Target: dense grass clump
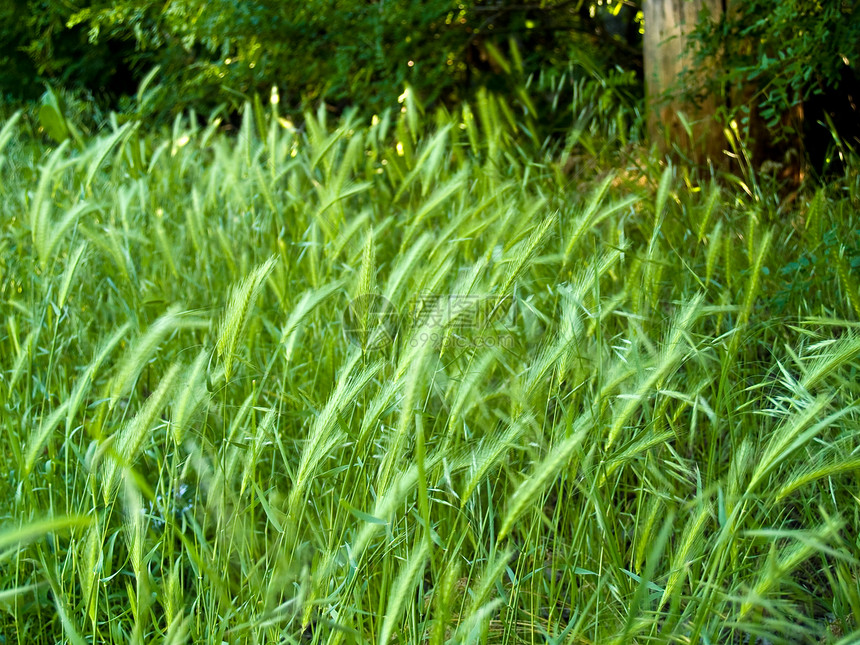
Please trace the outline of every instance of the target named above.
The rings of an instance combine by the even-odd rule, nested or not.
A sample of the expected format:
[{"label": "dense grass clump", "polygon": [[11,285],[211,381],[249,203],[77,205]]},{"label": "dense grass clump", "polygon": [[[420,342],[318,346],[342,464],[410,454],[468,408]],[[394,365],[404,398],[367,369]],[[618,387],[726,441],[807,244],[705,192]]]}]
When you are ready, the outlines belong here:
[{"label": "dense grass clump", "polygon": [[82,146],[35,147],[9,121],[1,134],[0,395],[3,437],[0,626],[6,642],[455,643],[852,643],[860,636],[860,505],[856,484],[860,468],[860,295],[858,291],[860,181],[855,167],[838,185],[782,203],[754,176],[699,182],[680,169],[635,160],[632,150],[602,155],[573,176],[566,159],[538,150],[505,107],[486,94],[475,108],[427,118],[407,96],[398,116],[327,123],[323,113],[306,115],[302,128],[250,107],[237,135],[179,117],[172,132],[146,134],[139,125],[117,126]]}]

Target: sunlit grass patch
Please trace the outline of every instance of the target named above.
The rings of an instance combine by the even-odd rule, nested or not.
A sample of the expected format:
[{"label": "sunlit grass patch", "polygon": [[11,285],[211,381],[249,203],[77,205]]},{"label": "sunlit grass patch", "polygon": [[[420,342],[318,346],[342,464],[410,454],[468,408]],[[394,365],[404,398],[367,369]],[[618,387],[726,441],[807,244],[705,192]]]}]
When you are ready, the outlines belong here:
[{"label": "sunlit grass patch", "polygon": [[857,192],[849,173],[843,185],[799,200],[797,218],[777,218],[765,199],[651,159],[637,171],[611,167],[626,155],[594,154],[594,172],[571,179],[551,147],[539,145],[487,94],[475,107],[434,118],[413,105],[365,124],[350,114],[331,124],[322,110],[293,127],[251,108],[233,137],[180,116],[170,132],[118,126],[77,149],[71,143],[46,151],[26,140],[13,121],[0,131],[4,228],[0,234],[0,399],[3,429],[0,630],[9,642],[566,642],[854,642],[860,610],[857,476],[860,471],[857,309]]}]

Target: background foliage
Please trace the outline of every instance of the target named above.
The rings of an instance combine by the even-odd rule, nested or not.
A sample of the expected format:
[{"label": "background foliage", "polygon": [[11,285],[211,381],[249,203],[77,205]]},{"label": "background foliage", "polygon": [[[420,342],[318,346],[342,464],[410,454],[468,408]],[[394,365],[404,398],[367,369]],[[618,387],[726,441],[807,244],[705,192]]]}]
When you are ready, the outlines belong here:
[{"label": "background foliage", "polygon": [[833,131],[855,145],[860,139],[860,111],[860,3],[855,0],[819,2],[803,0],[752,0],[730,3],[730,10],[717,21],[702,20],[693,36],[698,46],[696,67],[707,66],[711,73],[696,77],[707,81],[705,87],[692,85],[692,91],[714,93],[727,98],[731,114],[748,123],[750,118],[778,140],[802,136],[814,167],[822,167],[828,146],[833,144]]},{"label": "background foliage", "polygon": [[[587,69],[641,69],[638,53],[639,30],[636,4],[608,3],[601,7],[585,2],[550,2],[532,3],[429,0],[411,3],[314,0],[300,3],[259,0],[253,2],[181,0],[166,3],[147,0],[99,1],[73,5],[28,1],[7,9],[5,39],[11,44],[6,75],[0,78],[1,91],[13,97],[33,98],[41,81],[87,91],[117,105],[155,65],[160,66],[160,91],[145,108],[149,116],[166,116],[191,106],[202,112],[226,102],[234,110],[256,94],[266,95],[277,84],[285,101],[294,108],[324,100],[340,109],[351,103],[371,113],[392,105],[408,82],[426,103],[439,102],[451,105],[474,94],[479,86],[512,93],[512,87],[538,71],[567,69],[570,62],[581,60]],[[509,50],[514,41],[521,56],[513,67],[497,55],[498,49]]]},{"label": "background foliage", "polygon": [[[371,115],[393,105],[408,84],[424,104],[454,107],[483,88],[505,95],[509,103],[538,121],[543,134],[567,131],[579,116],[569,113],[577,83],[586,78],[612,79],[628,104],[642,99],[641,4],[638,0],[517,2],[513,0],[426,0],[412,3],[314,0],[300,3],[259,0],[253,2],[177,0],[165,3],[152,0],[93,1],[75,4],[28,0],[0,7],[0,40],[6,44],[0,57],[0,92],[7,103],[39,98],[46,84],[72,92],[66,97],[78,119],[104,122],[107,109],[162,122],[191,107],[204,115],[220,107],[234,120],[245,101],[268,96],[273,85],[279,87],[283,110],[297,113],[324,100],[337,113],[352,104]],[[726,121],[738,116],[750,136],[765,133],[779,139],[804,139],[813,167],[824,167],[833,130],[850,143],[860,134],[857,111],[860,28],[857,1],[827,2],[755,0],[734,5],[718,22],[703,20],[694,36],[698,46],[697,67],[710,67],[706,87],[686,83],[693,93],[715,93],[726,98]],[[144,101],[134,99],[137,87],[152,69],[158,69]],[[757,161],[780,156],[786,151],[769,149],[758,152]],[[529,87],[531,102],[521,100],[524,87]],[[806,116],[797,118],[801,103]]]}]

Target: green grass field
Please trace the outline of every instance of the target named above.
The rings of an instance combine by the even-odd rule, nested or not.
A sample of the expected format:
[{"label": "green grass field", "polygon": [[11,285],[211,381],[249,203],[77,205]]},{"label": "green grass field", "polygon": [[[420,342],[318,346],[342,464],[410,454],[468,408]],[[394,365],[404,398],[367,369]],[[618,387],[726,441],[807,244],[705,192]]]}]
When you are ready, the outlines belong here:
[{"label": "green grass field", "polygon": [[583,131],[566,149],[593,148],[587,162],[571,169],[564,146],[539,146],[505,105],[484,94],[472,109],[426,116],[407,94],[401,112],[365,122],[307,114],[300,130],[268,110],[249,110],[235,134],[179,117],[171,131],[149,132],[140,123],[112,127],[89,141],[50,146],[31,139],[14,119],[0,132],[0,326],[0,403],[2,410],[0,569],[0,631],[6,643],[703,643],[857,643],[860,612],[860,333],[860,174],[854,158],[844,179],[782,201],[766,179],[749,172],[718,182],[697,180],[681,167],[666,166],[608,133]]}]

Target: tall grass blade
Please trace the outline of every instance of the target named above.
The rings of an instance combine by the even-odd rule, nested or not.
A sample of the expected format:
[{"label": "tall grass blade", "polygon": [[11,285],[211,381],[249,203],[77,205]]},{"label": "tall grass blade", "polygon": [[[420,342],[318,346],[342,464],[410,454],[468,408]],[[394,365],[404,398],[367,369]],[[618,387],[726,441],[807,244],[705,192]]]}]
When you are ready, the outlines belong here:
[{"label": "tall grass blade", "polygon": [[576,449],[583,443],[592,427],[593,420],[586,415],[579,417],[567,437],[551,448],[549,454],[538,464],[531,471],[517,488],[511,499],[509,507],[499,530],[499,542],[508,536],[513,528],[516,521],[534,502],[545,486],[555,479],[561,469],[565,467]]},{"label": "tall grass blade", "polygon": [[385,645],[389,643],[396,626],[401,624],[401,616],[406,600],[413,592],[418,583],[418,578],[425,566],[429,554],[429,550],[426,542],[421,542],[419,546],[407,559],[406,567],[402,569],[399,575],[393,584],[392,592],[389,598],[378,641],[380,645]]},{"label": "tall grass blade", "polygon": [[165,406],[168,399],[173,393],[175,385],[181,366],[177,363],[172,365],[161,379],[155,392],[148,398],[135,416],[123,426],[116,436],[110,437],[113,441],[111,448],[116,457],[106,461],[101,474],[102,494],[106,504],[110,502],[114,495],[119,482],[119,466],[130,466],[137,458],[145,440],[152,429],[152,425],[156,418]]},{"label": "tall grass blade", "polygon": [[337,386],[323,409],[314,420],[299,462],[288,503],[290,516],[297,519],[300,515],[300,508],[305,498],[311,480],[323,461],[342,438],[345,433],[339,428],[338,417],[343,411],[375,376],[381,367],[381,363],[373,363],[355,376],[351,376],[361,354],[355,354],[339,376]]},{"label": "tall grass blade", "polygon": [[267,261],[255,269],[252,273],[231,289],[227,307],[221,322],[218,339],[216,345],[217,355],[221,359],[224,371],[225,381],[229,382],[233,374],[233,364],[248,321],[251,309],[256,301],[263,284],[277,261],[276,256],[271,256]]},{"label": "tall grass blade", "polygon": [[6,121],[0,131],[0,170],[2,170],[7,158],[3,153],[8,143],[14,134],[18,122],[23,112],[22,110],[18,110],[8,119]]},{"label": "tall grass blade", "polygon": [[[173,307],[160,317],[149,327],[144,335],[139,338],[131,345],[116,369],[110,388],[111,407],[115,406],[119,399],[128,392],[161,343],[180,326],[180,315],[178,307]],[[113,345],[109,345],[104,347],[100,355],[109,350]]]},{"label": "tall grass blade", "polygon": [[[0,551],[4,550],[13,545],[22,546],[30,543],[42,536],[49,533],[62,533],[70,529],[81,528],[89,528],[94,518],[70,516],[40,519],[24,523],[15,528],[4,528],[0,533]],[[5,554],[7,559],[10,554]]]}]

